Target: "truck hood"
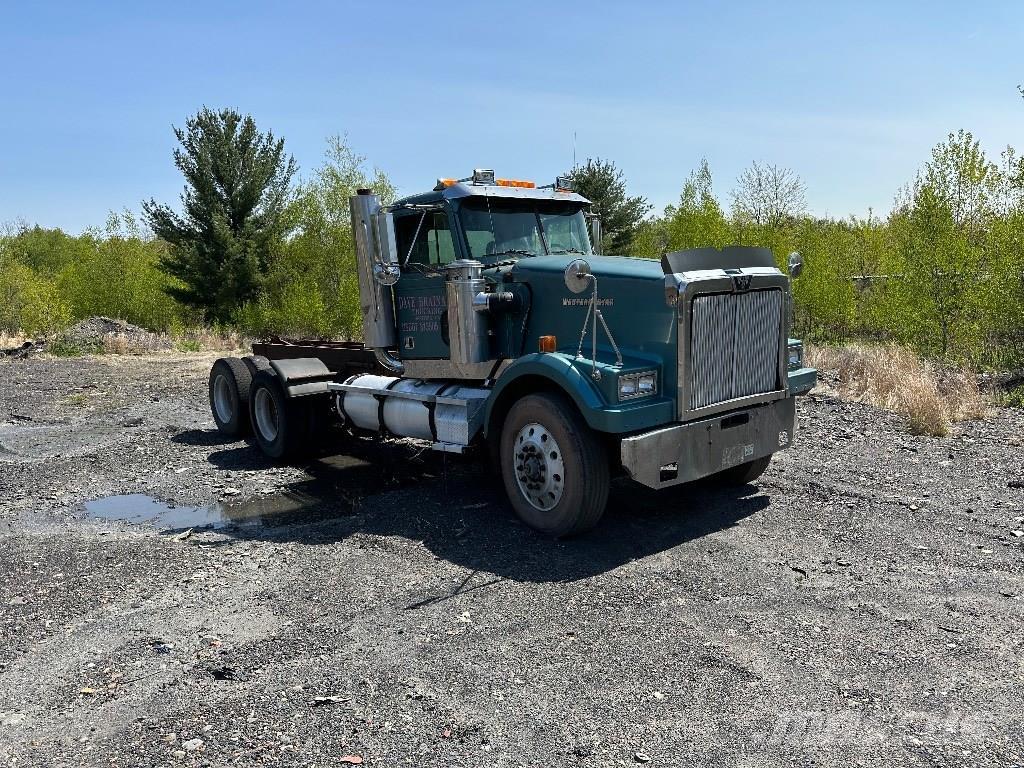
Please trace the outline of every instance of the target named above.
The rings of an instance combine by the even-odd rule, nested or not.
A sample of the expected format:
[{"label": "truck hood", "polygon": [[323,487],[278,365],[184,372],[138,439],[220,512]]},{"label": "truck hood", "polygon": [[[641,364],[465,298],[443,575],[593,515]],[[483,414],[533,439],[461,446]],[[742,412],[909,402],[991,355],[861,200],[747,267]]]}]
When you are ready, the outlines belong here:
[{"label": "truck hood", "polygon": [[[567,265],[576,258],[586,259],[597,278],[600,311],[624,357],[634,359],[635,364],[664,368],[663,392],[673,392],[675,385],[676,333],[675,308],[666,304],[664,297],[664,274],[659,261],[637,258],[561,254],[520,259],[512,269],[514,283],[528,284],[531,299],[525,348],[536,349],[539,335],[556,336],[558,350],[574,356],[582,333],[587,336],[586,345],[592,344],[591,328],[584,333],[584,322],[588,319],[592,288],[574,294],[564,283],[564,272]],[[599,361],[608,362],[615,361],[615,352],[603,326],[598,335]]]},{"label": "truck hood", "polygon": [[560,280],[569,262],[579,258],[585,259],[591,266],[592,271],[598,278],[599,286],[602,277],[619,278],[658,282],[663,285],[664,273],[661,265],[657,260],[629,257],[568,254],[559,254],[524,258],[519,260],[512,271],[518,281],[529,281],[534,276],[557,274]]}]

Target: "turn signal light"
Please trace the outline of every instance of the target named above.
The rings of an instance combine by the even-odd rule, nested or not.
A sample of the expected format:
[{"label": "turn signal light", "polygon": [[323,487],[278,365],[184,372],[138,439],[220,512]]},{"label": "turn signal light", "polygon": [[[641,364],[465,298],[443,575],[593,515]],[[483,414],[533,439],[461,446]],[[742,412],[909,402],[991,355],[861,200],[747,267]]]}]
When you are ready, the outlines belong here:
[{"label": "turn signal light", "polygon": [[557,345],[557,338],[553,335],[540,336],[538,342],[538,348],[540,353],[552,353],[556,351]]},{"label": "turn signal light", "polygon": [[497,179],[495,183],[499,186],[527,188],[531,189],[536,187],[535,182],[525,180],[509,179]]}]

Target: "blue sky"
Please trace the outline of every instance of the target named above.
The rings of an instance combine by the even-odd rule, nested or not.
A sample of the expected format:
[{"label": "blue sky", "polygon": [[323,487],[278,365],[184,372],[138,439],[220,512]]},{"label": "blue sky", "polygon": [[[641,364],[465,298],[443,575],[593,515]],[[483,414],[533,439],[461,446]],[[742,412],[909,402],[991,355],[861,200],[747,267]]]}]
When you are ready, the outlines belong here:
[{"label": "blue sky", "polygon": [[391,176],[403,194],[423,191],[439,176],[466,174],[475,166],[493,167],[502,175],[547,180],[572,165],[574,132],[577,157],[600,156],[615,160],[627,175],[632,192],[645,195],[659,208],[675,200],[689,171],[707,156],[719,197],[727,201],[737,175],[752,159],[791,167],[805,179],[812,212],[840,216],[887,210],[897,189],[911,178],[934,144],[956,128],[971,129],[993,156],[1010,142],[1024,149],[1024,104],[1015,87],[1024,80],[1024,26],[1016,3],[803,3],[693,2],[259,3],[26,2],[2,0],[0,35],[0,223],[19,219],[76,232],[104,221],[110,209],[138,209],[143,198],[176,201],[182,183],[172,163],[173,128],[203,105],[236,107],[282,137],[306,175],[320,163],[327,135],[347,134],[350,145]]}]

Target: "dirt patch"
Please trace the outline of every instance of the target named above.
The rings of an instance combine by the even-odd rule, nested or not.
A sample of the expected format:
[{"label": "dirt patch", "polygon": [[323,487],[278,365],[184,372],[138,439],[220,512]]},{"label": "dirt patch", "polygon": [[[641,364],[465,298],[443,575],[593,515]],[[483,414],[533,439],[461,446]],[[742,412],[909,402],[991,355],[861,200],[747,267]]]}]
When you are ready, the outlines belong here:
[{"label": "dirt patch", "polygon": [[[657,493],[617,480],[602,526],[578,541],[550,542],[518,524],[480,458],[423,452],[417,443],[343,438],[299,466],[275,466],[244,442],[225,441],[213,430],[205,382],[214,355],[0,360],[0,499],[0,762],[28,766],[164,765],[337,766],[348,755],[370,765],[518,766],[689,765],[1021,765],[1024,694],[1020,619],[1024,596],[1024,411],[998,408],[988,420],[954,423],[946,440],[908,435],[900,415],[823,395],[800,399],[795,445],[779,454],[757,486],[726,490],[704,484]],[[94,500],[133,494],[137,497],[110,520],[98,519]],[[223,510],[222,518],[172,519],[171,509]]]}]

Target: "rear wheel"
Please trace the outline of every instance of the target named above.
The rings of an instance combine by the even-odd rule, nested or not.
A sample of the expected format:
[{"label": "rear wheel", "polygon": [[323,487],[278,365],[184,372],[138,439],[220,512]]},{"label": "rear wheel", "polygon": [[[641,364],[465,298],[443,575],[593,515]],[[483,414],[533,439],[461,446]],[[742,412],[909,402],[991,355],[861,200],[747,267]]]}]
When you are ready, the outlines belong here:
[{"label": "rear wheel", "polygon": [[287,397],[277,378],[272,371],[261,370],[253,377],[249,400],[249,408],[254,440],[263,453],[270,458],[281,459],[299,454],[309,446],[311,410],[305,399],[291,399]]},{"label": "rear wheel", "polygon": [[572,536],[593,528],[603,515],[609,488],[609,471],[607,459],[597,438],[565,397],[558,394],[540,393],[524,397],[513,405],[505,420],[502,431],[500,457],[503,480],[508,497],[518,516],[531,527],[553,536]]},{"label": "rear wheel", "polygon": [[263,370],[272,370],[269,359],[262,356],[248,355],[241,358],[252,376],[255,376],[258,371]]},{"label": "rear wheel", "polygon": [[772,457],[768,456],[735,466],[714,475],[714,480],[729,485],[742,485],[751,483],[758,479],[767,469]]},{"label": "rear wheel", "polygon": [[234,437],[243,436],[249,433],[248,400],[252,377],[249,368],[238,358],[229,357],[217,359],[212,367],[209,380],[209,399],[212,414],[218,429],[224,435]]}]

